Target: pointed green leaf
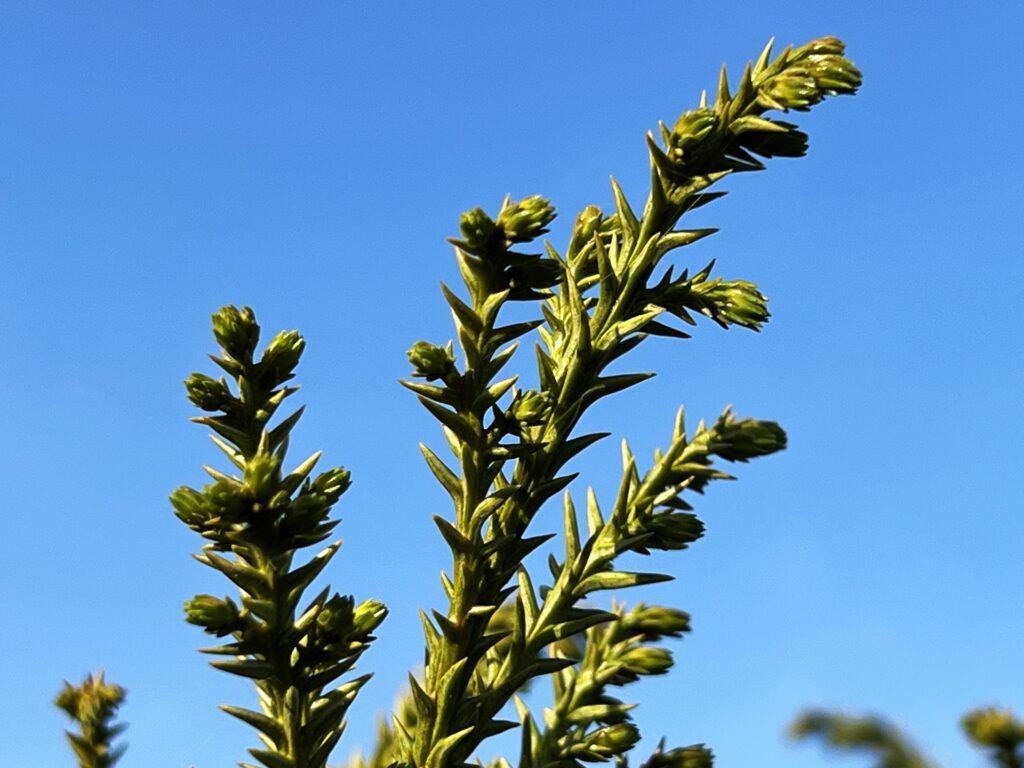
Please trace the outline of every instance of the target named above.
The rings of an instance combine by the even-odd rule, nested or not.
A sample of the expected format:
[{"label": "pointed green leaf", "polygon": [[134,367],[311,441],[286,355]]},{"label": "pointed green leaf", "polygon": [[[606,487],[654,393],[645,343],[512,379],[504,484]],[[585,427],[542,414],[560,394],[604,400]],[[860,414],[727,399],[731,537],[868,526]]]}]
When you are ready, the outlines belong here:
[{"label": "pointed green leaf", "polygon": [[637,573],[609,571],[589,576],[580,583],[574,591],[575,596],[582,597],[594,591],[626,588],[668,581],[674,579],[671,575],[652,573]]},{"label": "pointed green leaf", "polygon": [[570,494],[566,492],[563,498],[563,515],[564,521],[566,562],[571,562],[576,559],[580,552],[580,537],[576,512]]},{"label": "pointed green leaf", "polygon": [[479,334],[483,327],[482,323],[480,319],[472,308],[466,304],[443,283],[441,283],[441,289],[445,299],[451,308],[454,316],[460,325],[465,327],[474,335]]},{"label": "pointed green leaf", "polygon": [[421,396],[426,397],[436,402],[448,405],[454,405],[456,400],[454,395],[448,388],[422,382],[417,382],[405,380],[399,380],[399,384],[408,389]]},{"label": "pointed green leaf", "polygon": [[462,498],[462,485],[460,480],[450,468],[424,443],[420,443],[419,447],[431,471],[435,477],[448,493],[456,504],[460,503]]},{"label": "pointed green leaf", "polygon": [[618,182],[612,177],[610,181],[612,187],[618,218],[626,238],[625,248],[628,249],[636,237],[639,231],[639,222],[628,202]]},{"label": "pointed green leaf", "polygon": [[278,722],[264,714],[240,707],[221,704],[219,709],[239,719],[260,731],[273,741],[275,745],[281,746],[284,741],[284,729]]},{"label": "pointed green leaf", "polygon": [[460,415],[420,395],[419,400],[423,405],[441,424],[449,429],[463,442],[471,443],[475,442],[476,436],[472,426]]},{"label": "pointed green leaf", "polygon": [[210,662],[210,665],[218,669],[237,675],[257,680],[263,680],[273,677],[276,673],[272,665],[266,662],[250,659],[236,659],[234,660],[219,660]]}]

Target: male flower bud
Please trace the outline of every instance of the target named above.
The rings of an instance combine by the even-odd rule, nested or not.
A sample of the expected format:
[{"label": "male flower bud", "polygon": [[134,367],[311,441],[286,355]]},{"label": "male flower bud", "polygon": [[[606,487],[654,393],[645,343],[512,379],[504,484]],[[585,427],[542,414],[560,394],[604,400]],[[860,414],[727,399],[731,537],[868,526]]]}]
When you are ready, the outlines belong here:
[{"label": "male flower bud", "polygon": [[170,499],[175,515],[187,525],[194,527],[198,526],[205,522],[209,516],[203,506],[203,496],[193,488],[182,486],[177,489],[171,494]]},{"label": "male flower bud", "polygon": [[219,381],[200,373],[194,373],[184,382],[189,400],[200,409],[211,412],[220,411],[227,411],[231,406],[234,400],[224,380]]},{"label": "male flower bud", "polygon": [[587,737],[584,743],[585,753],[578,755],[579,759],[587,761],[604,761],[616,755],[623,754],[631,749],[639,740],[640,736],[639,731],[633,723],[618,723],[598,730]]},{"label": "male flower bud", "polygon": [[289,379],[298,363],[305,345],[303,337],[296,331],[282,331],[275,336],[263,354],[260,364],[263,369],[273,380],[272,386]]},{"label": "male flower bud", "polygon": [[580,212],[577,217],[574,226],[572,236],[572,243],[575,250],[581,250],[591,239],[600,226],[603,215],[602,210],[597,206],[593,205],[589,205]]},{"label": "male flower bud", "polygon": [[636,675],[658,675],[666,673],[671,667],[673,663],[671,651],[663,648],[648,646],[631,648],[618,659],[625,670]]},{"label": "male flower bud", "polygon": [[251,308],[245,307],[241,310],[231,305],[222,308],[212,316],[213,324],[213,331],[216,339],[225,352],[233,358],[241,362],[249,362],[258,342],[260,329],[256,321],[255,314]]},{"label": "male flower bud", "polygon": [[792,109],[803,111],[823,100],[825,93],[820,90],[813,74],[807,67],[801,64],[797,64],[788,68],[765,83],[761,90],[770,100],[783,109]]},{"label": "male flower bud", "polygon": [[853,94],[861,84],[861,73],[849,60],[842,56],[834,55],[810,56],[808,60],[810,70],[816,82],[817,88],[827,94]]},{"label": "male flower bud", "polygon": [[757,285],[746,280],[726,281],[716,280],[695,285],[693,289],[708,302],[711,317],[724,326],[735,324],[757,331],[770,317],[767,306],[767,298],[757,290]]},{"label": "male flower bud", "polygon": [[512,417],[521,425],[532,426],[543,423],[549,410],[549,397],[544,393],[533,390],[529,390],[517,394],[510,408]]},{"label": "male flower bud", "polygon": [[203,627],[206,632],[221,637],[241,629],[242,621],[238,606],[228,597],[223,600],[208,594],[200,594],[185,602],[184,608],[187,622],[196,625]]},{"label": "male flower bud", "polygon": [[353,607],[354,601],[352,597],[335,594],[323,607],[317,617],[316,622],[322,637],[329,643],[335,643],[339,642],[349,635],[353,629]]},{"label": "male flower bud", "polygon": [[355,608],[352,621],[355,633],[364,636],[370,635],[386,618],[388,611],[385,605],[379,601],[371,599],[365,601]]},{"label": "male flower bud", "polygon": [[714,428],[715,437],[710,450],[719,457],[728,461],[745,462],[752,458],[769,455],[785,448],[787,440],[784,430],[775,422],[747,419],[739,420],[728,409],[719,419]]},{"label": "male flower bud", "polygon": [[497,224],[503,228],[507,241],[511,243],[526,243],[547,232],[546,226],[555,218],[555,210],[548,200],[538,195],[533,195],[517,202],[510,203],[503,208],[498,217]]},{"label": "male flower bud", "polygon": [[684,113],[679,117],[671,131],[668,150],[671,158],[678,162],[682,162],[690,158],[705,140],[712,136],[718,122],[718,118],[712,108],[702,107]]},{"label": "male flower bud", "polygon": [[664,637],[679,637],[684,633],[690,631],[690,616],[683,611],[663,606],[649,606],[641,603],[624,616],[614,626],[616,636],[628,637],[640,635],[644,641],[654,641]]},{"label": "male flower bud", "polygon": [[686,513],[663,512],[652,516],[643,521],[642,531],[652,536],[643,542],[643,546],[659,550],[681,550],[702,537],[704,532],[704,523],[693,514]]},{"label": "male flower bud", "polygon": [[351,483],[351,473],[342,467],[336,467],[320,473],[313,482],[311,488],[311,492],[321,497],[326,505],[333,505],[347,489]]},{"label": "male flower bud", "polygon": [[845,51],[845,44],[835,37],[827,36],[813,41],[795,50],[790,59],[796,65],[802,66],[814,78],[817,89],[824,95],[833,94],[849,94],[855,92],[861,84],[861,73],[853,63],[843,55]]},{"label": "male flower bud", "polygon": [[460,230],[468,247],[473,250],[480,250],[490,245],[497,229],[497,225],[482,208],[475,208],[463,213],[460,218]]},{"label": "male flower bud", "polygon": [[[288,504],[288,517],[289,527],[294,531],[306,531],[318,525],[324,521],[330,512],[330,506],[321,495],[313,493],[303,492]],[[272,500],[271,507],[275,506]]]},{"label": "male flower bud", "polygon": [[408,359],[415,369],[413,376],[427,379],[428,381],[443,379],[451,373],[454,369],[455,358],[451,347],[442,348],[425,341],[418,341],[407,353]]},{"label": "male flower bud", "polygon": [[237,522],[244,514],[245,503],[240,493],[241,487],[234,479],[222,480],[206,485],[203,490],[203,509],[208,512],[207,520],[211,518],[219,518],[224,522]]},{"label": "male flower bud", "polygon": [[280,458],[271,454],[258,453],[247,462],[244,471],[244,482],[251,498],[262,499],[269,497],[280,483]]}]

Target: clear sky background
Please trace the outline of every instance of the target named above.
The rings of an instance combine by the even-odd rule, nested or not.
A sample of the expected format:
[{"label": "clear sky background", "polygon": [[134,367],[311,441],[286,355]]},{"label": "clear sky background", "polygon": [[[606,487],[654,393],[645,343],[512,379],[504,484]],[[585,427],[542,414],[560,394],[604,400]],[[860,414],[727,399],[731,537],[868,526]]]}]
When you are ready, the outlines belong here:
[{"label": "clear sky background", "polygon": [[[202,484],[201,463],[218,461],[180,386],[192,370],[211,372],[209,314],[224,303],[251,304],[268,332],[298,327],[309,340],[299,379],[307,412],[293,443],[295,461],[316,448],[353,471],[354,485],[338,508],[345,545],[328,575],[335,588],[388,602],[393,612],[361,667],[377,673],[351,712],[351,727],[335,759],[362,742],[422,655],[417,608],[442,603],[437,574],[448,562],[429,515],[447,508],[415,445],[442,442],[433,421],[395,381],[408,373],[404,350],[421,337],[444,343],[452,334],[437,283],[458,280],[449,245],[461,211],[479,204],[495,211],[505,193],[549,195],[562,213],[551,236],[560,247],[577,210],[590,203],[610,205],[607,176],[614,173],[639,206],[648,181],[643,133],[692,105],[725,60],[735,75],[772,34],[783,44],[832,33],[844,38],[866,81],[860,96],[830,101],[796,120],[811,134],[811,153],[729,181],[730,194],[692,220],[723,231],[679,256],[695,267],[715,256],[723,276],[755,279],[772,300],[773,320],[761,335],[704,324],[690,343],[650,342],[631,362],[660,376],[598,408],[592,421],[628,437],[642,457],[665,441],[679,403],[696,419],[733,403],[741,414],[777,419],[790,431],[790,450],[746,467],[699,502],[709,535],[692,550],[651,563],[679,578],[642,594],[690,610],[695,632],[678,645],[675,673],[630,690],[649,747],[664,733],[672,744],[709,742],[723,766],[809,768],[829,761],[814,748],[793,748],[781,732],[802,706],[825,705],[889,714],[947,766],[979,765],[955,724],[966,708],[994,701],[1024,710],[1021,308],[1024,304],[1021,222],[1021,14],[1013,2],[738,3],[720,2],[467,3],[7,3],[0,22],[0,318],[6,408],[0,437],[2,538],[0,764],[30,768],[72,765],[51,700],[61,684],[99,666],[129,689],[126,766],[215,768],[243,759],[254,735],[214,707],[251,700],[246,686],[210,668],[195,651],[207,638],[181,619],[182,600],[227,586],[188,557],[200,541],[171,515],[166,495],[179,484]],[[584,478],[607,495],[617,468],[615,439],[580,463]],[[559,527],[554,514],[538,522],[538,531]]]}]

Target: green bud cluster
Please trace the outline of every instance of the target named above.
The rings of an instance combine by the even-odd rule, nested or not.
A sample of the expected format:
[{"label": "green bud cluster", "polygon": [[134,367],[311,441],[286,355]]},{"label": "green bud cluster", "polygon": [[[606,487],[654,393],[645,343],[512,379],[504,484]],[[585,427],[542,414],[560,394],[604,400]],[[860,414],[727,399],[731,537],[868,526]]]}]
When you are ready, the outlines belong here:
[{"label": "green bud cluster", "polygon": [[861,83],[861,74],[844,55],[845,45],[835,37],[824,37],[794,50],[790,49],[765,74],[758,86],[758,94],[763,104],[768,108],[789,109],[804,111],[821,102],[826,96],[855,93]]},{"label": "green bud cluster", "polygon": [[66,732],[67,739],[79,762],[80,768],[111,768],[118,760],[124,751],[124,747],[113,748],[111,742],[127,727],[111,723],[125,698],[125,690],[120,686],[107,683],[101,670],[97,675],[88,675],[82,683],[76,686],[66,682],[54,702],[79,727],[80,733]]},{"label": "green bud cluster", "polygon": [[545,298],[547,291],[560,280],[562,269],[558,261],[535,254],[520,253],[512,250],[514,246],[531,242],[547,232],[547,227],[555,217],[555,211],[548,200],[537,194],[517,201],[506,198],[496,219],[492,219],[482,208],[475,208],[464,212],[460,218],[461,239],[450,240],[458,249],[460,265],[474,296],[482,298],[505,290],[509,291],[508,298],[514,300],[531,300]]},{"label": "green bud cluster", "polygon": [[757,157],[799,157],[806,153],[808,137],[791,123],[763,117],[768,110],[803,111],[831,96],[855,93],[861,82],[861,73],[844,55],[845,45],[834,37],[823,37],[797,49],[787,48],[772,60],[772,43],[768,44],[755,65],[748,65],[741,77],[735,95],[731,95],[726,71],[723,67],[714,105],[709,107],[705,96],[697,109],[683,113],[670,130],[663,125],[661,131],[664,148],[660,147],[649,137],[650,156],[657,175],[656,185],[672,210],[668,218],[673,219],[693,203],[692,196],[731,172],[760,170],[765,167]]}]

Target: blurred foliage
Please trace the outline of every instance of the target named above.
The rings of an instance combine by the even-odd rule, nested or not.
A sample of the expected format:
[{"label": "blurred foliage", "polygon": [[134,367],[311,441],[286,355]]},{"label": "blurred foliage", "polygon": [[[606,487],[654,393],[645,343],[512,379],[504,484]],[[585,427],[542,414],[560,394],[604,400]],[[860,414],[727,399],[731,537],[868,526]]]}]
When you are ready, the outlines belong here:
[{"label": "blurred foliage", "polygon": [[[875,758],[877,768],[938,768],[938,764],[924,757],[897,728],[878,716],[855,717],[831,711],[811,710],[800,716],[790,727],[791,736],[798,739],[818,739],[831,749],[837,751],[854,751],[868,754]],[[1024,768],[1024,721],[1019,720],[1010,710],[990,707],[971,710],[961,719],[961,725],[966,736],[971,743],[982,749],[995,768]]]},{"label": "blurred foliage", "polygon": [[79,733],[66,732],[67,739],[78,760],[80,768],[111,768],[121,756],[125,747],[112,748],[112,742],[127,726],[112,722],[125,697],[125,690],[119,686],[106,683],[103,672],[88,676],[77,686],[66,682],[54,702],[57,707],[64,711],[79,728]]}]

